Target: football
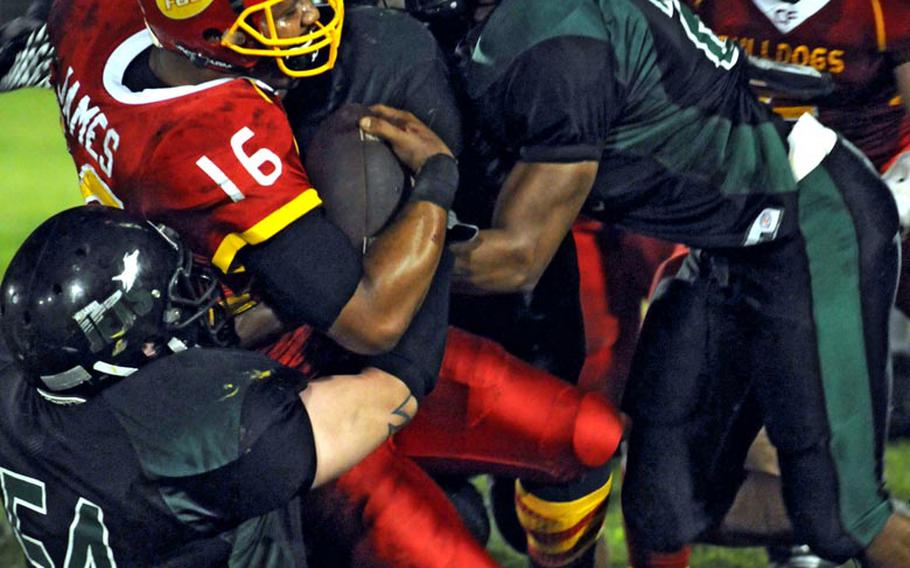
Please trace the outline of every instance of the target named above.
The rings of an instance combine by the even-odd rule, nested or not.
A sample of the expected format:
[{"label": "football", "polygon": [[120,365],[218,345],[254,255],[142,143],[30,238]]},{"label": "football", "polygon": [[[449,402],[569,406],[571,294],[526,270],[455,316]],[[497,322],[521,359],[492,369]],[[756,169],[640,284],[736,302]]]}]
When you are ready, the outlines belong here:
[{"label": "football", "polygon": [[370,238],[384,227],[397,210],[407,189],[410,177],[387,144],[380,140],[364,133],[358,126],[359,119],[370,111],[363,105],[345,105],[323,121],[305,151],[305,167],[311,181],[323,200],[327,217],[345,233],[357,249],[365,251]]}]

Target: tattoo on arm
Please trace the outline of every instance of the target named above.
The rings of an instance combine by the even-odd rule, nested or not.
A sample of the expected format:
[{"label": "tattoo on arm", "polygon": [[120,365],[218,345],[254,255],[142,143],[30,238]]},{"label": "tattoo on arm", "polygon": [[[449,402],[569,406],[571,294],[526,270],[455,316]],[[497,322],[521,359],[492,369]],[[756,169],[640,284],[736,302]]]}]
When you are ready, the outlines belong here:
[{"label": "tattoo on arm", "polygon": [[389,422],[388,427],[388,437],[390,437],[405,427],[413,417],[413,414],[409,413],[406,408],[414,396],[409,394],[407,398],[392,411],[392,421]]}]

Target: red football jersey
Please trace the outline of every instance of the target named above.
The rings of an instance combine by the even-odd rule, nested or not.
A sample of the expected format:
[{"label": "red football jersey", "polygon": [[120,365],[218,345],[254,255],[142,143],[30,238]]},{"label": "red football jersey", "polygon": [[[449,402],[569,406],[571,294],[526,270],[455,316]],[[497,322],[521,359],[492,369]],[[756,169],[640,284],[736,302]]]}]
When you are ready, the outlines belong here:
[{"label": "red football jersey", "polygon": [[810,107],[791,104],[779,100],[771,102],[782,115],[794,118],[808,110],[816,113],[823,122],[839,131],[856,144],[880,167],[910,142],[910,122],[897,95],[893,69],[899,53],[905,58],[910,48],[910,3],[906,0],[800,0],[796,2],[780,0],[694,0],[700,17],[719,34],[735,39],[748,54],[778,61],[807,65],[832,74],[838,87],[834,95]]},{"label": "red football jersey", "polygon": [[82,191],[86,200],[123,208],[177,229],[195,251],[210,256],[214,264],[227,272],[238,250],[247,244],[261,243],[321,203],[307,180],[284,109],[268,87],[250,80],[224,78],[196,85],[132,92],[123,82],[128,65],[153,43],[136,1],[76,0],[55,3],[47,25],[56,54],[53,78],[69,150],[79,171]]}]

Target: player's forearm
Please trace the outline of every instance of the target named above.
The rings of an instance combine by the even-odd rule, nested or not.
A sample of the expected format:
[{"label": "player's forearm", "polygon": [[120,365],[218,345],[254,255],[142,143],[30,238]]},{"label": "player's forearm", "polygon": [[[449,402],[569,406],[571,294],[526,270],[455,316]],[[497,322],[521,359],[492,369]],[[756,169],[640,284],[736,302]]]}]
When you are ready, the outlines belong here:
[{"label": "player's forearm", "polygon": [[420,168],[409,201],[391,225],[383,230],[372,243],[363,261],[363,274],[355,292],[329,330],[329,335],[346,348],[360,354],[377,354],[391,350],[406,331],[425,296],[439,262],[444,247],[447,215],[458,181],[457,165],[450,155],[437,154],[424,161]]},{"label": "player's forearm", "polygon": [[446,211],[432,203],[420,201],[408,204],[393,224],[384,230],[380,237],[373,242],[364,260],[364,274],[353,296],[329,331],[329,335],[349,350],[363,354],[376,354],[392,349],[409,325],[425,296],[439,261],[444,246]]},{"label": "player's forearm", "polygon": [[532,291],[570,228],[592,187],[598,168],[598,162],[587,161],[572,163],[517,163],[506,180],[498,198],[492,221],[492,229],[483,231],[472,241],[451,247],[456,256],[456,263],[453,284],[455,290],[463,293],[486,294]]},{"label": "player's forearm", "polygon": [[392,375],[374,368],[368,368],[358,375],[335,376],[311,382],[300,395],[309,415],[313,430],[317,465],[313,486],[318,486],[336,478],[363,459],[390,436],[405,426],[417,411],[417,401],[402,382]]},{"label": "player's forearm", "polygon": [[535,255],[533,244],[520,236],[501,229],[482,230],[473,241],[452,246],[451,249],[455,256],[455,267],[453,275],[453,290],[460,293],[482,295],[488,294],[522,292],[533,290],[549,259]]}]

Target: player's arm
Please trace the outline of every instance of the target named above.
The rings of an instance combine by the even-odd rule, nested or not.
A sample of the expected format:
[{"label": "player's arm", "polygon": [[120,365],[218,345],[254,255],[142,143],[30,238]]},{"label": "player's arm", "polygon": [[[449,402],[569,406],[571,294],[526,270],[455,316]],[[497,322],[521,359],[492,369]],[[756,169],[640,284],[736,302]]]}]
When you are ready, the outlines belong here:
[{"label": "player's arm", "polygon": [[[404,333],[424,298],[440,258],[444,245],[448,204],[441,205],[431,200],[412,199],[403,209],[392,224],[381,232],[372,244],[363,259],[363,275],[354,293],[328,331],[328,335],[350,350],[364,354],[374,354],[387,351],[394,347]],[[430,165],[435,171],[418,173],[418,184],[445,185],[458,182],[451,156],[445,158],[435,157]],[[379,133],[386,126],[376,126],[377,119],[372,119],[374,124],[364,129],[371,133]],[[451,181],[434,181],[423,176],[453,176]],[[418,170],[422,167],[419,161],[413,161]]]},{"label": "player's arm", "polygon": [[[292,369],[282,367],[262,355],[238,350],[219,350],[200,348],[159,359],[146,379],[129,383],[128,388],[104,392],[105,403],[112,408],[149,472],[153,472],[168,504],[207,512],[205,522],[237,523],[285,506],[290,499],[342,474],[409,422],[417,409],[419,397],[412,396],[407,386],[393,375],[372,367],[356,374],[328,376],[309,381]],[[135,413],[141,405],[145,412]]]},{"label": "player's arm", "polygon": [[483,231],[471,242],[452,246],[456,261],[454,286],[457,291],[476,294],[519,292],[532,290],[563,240],[593,187],[606,138],[617,109],[618,83],[614,77],[612,58],[604,55],[602,42],[569,36],[542,42],[514,59],[502,75],[475,103],[479,125],[489,127],[490,138],[514,149],[518,161],[505,180],[497,197],[490,229]]},{"label": "player's arm", "polygon": [[409,423],[420,402],[433,389],[442,361],[446,340],[451,258],[447,253],[443,258],[425,299],[413,321],[395,348],[389,353],[369,358],[365,369],[357,375],[334,376],[311,382],[300,395],[309,415],[312,426],[316,463],[313,487],[332,480],[360,461],[386,439]]},{"label": "player's arm", "polygon": [[457,170],[451,152],[433,132],[411,114],[381,105],[370,107],[375,116],[360,122],[364,131],[384,139],[391,145],[396,154],[418,176],[412,196],[394,222],[377,236],[364,257],[362,277],[355,292],[328,331],[328,335],[347,348],[358,353],[373,354],[388,351],[396,345],[408,327],[424,299],[437,267],[444,247],[447,215],[457,184]]},{"label": "player's arm", "polygon": [[[360,125],[367,132],[386,139],[401,160],[416,173],[415,187],[408,201],[392,223],[379,234],[362,260],[341,232],[314,214],[308,214],[264,243],[242,249],[241,261],[259,281],[259,288],[265,299],[287,327],[310,324],[325,332],[336,342],[355,353],[374,354],[389,351],[399,342],[423,301],[436,270],[444,245],[447,211],[457,186],[457,167],[446,145],[413,115],[378,105],[369,124]],[[311,262],[300,262],[305,247],[309,252]],[[331,279],[320,277],[330,272]],[[319,280],[332,282],[327,287]]]},{"label": "player's arm", "polygon": [[300,398],[305,406],[311,422],[315,449],[316,465],[312,486],[316,487],[336,478],[359,462],[389,437],[407,424],[417,411],[418,403],[405,384],[394,376],[376,368],[368,368],[359,374],[326,377],[312,382],[300,394]]},{"label": "player's arm", "polygon": [[568,163],[537,163],[519,162],[509,174],[498,197],[491,228],[480,232],[477,238],[469,242],[452,245],[451,249],[456,257],[454,284],[456,291],[475,294],[521,292],[533,290],[579,212],[593,185],[598,167],[596,160]]}]

